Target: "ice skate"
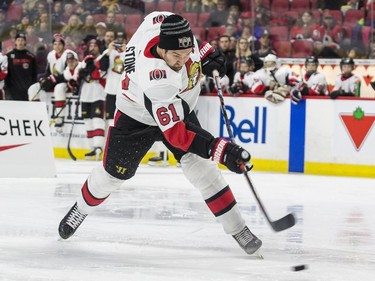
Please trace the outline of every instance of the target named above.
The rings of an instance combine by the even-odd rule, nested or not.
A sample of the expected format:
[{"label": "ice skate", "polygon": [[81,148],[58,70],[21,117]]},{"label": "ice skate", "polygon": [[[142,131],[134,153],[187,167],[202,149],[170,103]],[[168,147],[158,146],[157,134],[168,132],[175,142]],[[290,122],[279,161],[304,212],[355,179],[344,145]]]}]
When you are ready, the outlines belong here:
[{"label": "ice skate", "polygon": [[164,167],[169,165],[168,160],[168,153],[167,153],[163,151],[157,156],[153,157],[148,160],[148,164],[151,166],[164,166]]},{"label": "ice skate", "polygon": [[237,241],[240,246],[247,254],[251,255],[255,253],[259,250],[262,245],[262,241],[258,238],[251,232],[247,226],[245,226],[240,232],[232,236]]},{"label": "ice skate", "polygon": [[66,239],[67,239],[72,236],[86,217],[88,215],[86,214],[81,213],[78,209],[77,204],[76,202],[66,215],[61,221],[59,225],[59,234],[61,238]]},{"label": "ice skate", "polygon": [[85,154],[86,159],[89,160],[93,160],[91,159],[95,158],[93,159],[97,161],[100,160],[102,152],[102,148],[98,147],[95,147],[93,150]]},{"label": "ice skate", "polygon": [[56,132],[60,133],[59,134],[63,133],[64,119],[64,117],[58,117],[55,119],[55,123],[54,127],[55,125]]}]

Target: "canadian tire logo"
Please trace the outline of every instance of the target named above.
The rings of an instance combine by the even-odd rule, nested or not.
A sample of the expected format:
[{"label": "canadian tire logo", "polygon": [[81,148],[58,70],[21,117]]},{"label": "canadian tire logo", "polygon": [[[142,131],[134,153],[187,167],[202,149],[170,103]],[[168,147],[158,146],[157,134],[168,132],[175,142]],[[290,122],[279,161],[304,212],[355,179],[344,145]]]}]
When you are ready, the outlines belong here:
[{"label": "canadian tire logo", "polygon": [[375,114],[365,115],[365,112],[358,106],[352,114],[344,113],[340,114],[341,119],[357,151],[359,151],[364,143],[375,121]]}]

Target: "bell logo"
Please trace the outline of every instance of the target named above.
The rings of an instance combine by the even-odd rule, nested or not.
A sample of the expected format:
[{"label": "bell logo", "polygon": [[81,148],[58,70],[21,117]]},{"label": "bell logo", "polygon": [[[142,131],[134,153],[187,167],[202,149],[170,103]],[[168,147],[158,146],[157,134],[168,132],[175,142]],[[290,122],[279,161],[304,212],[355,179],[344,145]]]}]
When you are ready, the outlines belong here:
[{"label": "bell logo", "polygon": [[357,151],[359,151],[361,148],[373,125],[375,121],[375,115],[365,115],[364,111],[359,107],[357,107],[353,114],[340,114],[340,117]]}]

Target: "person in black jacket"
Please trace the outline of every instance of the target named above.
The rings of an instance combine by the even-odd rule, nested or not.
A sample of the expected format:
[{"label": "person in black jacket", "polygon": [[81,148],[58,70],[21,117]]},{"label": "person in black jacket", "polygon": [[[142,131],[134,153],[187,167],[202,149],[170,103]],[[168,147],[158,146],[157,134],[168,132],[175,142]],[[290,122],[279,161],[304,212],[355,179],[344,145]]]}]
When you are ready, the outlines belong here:
[{"label": "person in black jacket", "polygon": [[8,74],[5,81],[6,88],[7,94],[9,99],[13,100],[28,101],[28,89],[31,85],[37,81],[37,69],[35,56],[29,50],[25,49],[26,43],[26,35],[23,33],[18,33],[15,38],[15,48],[7,54],[8,60]]}]

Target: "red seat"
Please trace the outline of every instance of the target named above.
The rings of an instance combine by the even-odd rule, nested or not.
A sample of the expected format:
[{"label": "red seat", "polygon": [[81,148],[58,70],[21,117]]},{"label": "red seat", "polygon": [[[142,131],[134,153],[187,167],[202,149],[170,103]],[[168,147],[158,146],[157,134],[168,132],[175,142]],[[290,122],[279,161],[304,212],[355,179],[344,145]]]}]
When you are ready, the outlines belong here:
[{"label": "red seat", "polygon": [[198,13],[181,13],[181,16],[188,20],[191,27],[199,26],[198,25]]},{"label": "red seat", "polygon": [[343,24],[347,26],[349,26],[353,27],[357,24],[360,19],[364,17],[364,12],[361,10],[356,10],[353,9],[349,10],[345,13],[344,20]]},{"label": "red seat", "polygon": [[151,1],[153,2],[145,2],[145,13],[146,15],[156,10],[156,8],[155,10],[156,6],[155,1]]},{"label": "red seat", "polygon": [[93,15],[95,23],[102,22],[104,22],[105,24],[106,18],[106,14],[95,14]]},{"label": "red seat", "polygon": [[206,28],[202,27],[192,27],[191,29],[193,33],[193,34],[197,36],[197,39],[201,39],[199,40],[204,41],[206,40]]},{"label": "red seat", "polygon": [[292,43],[292,56],[295,58],[305,58],[309,56],[313,55],[313,43],[309,40],[297,40]]},{"label": "red seat", "polygon": [[126,16],[125,23],[125,29],[127,33],[132,35],[142,22],[143,20],[143,16],[139,14],[130,14]]},{"label": "red seat", "polygon": [[[253,1],[245,0],[240,0],[241,5],[242,7],[242,11],[251,11],[251,2]],[[266,2],[265,0],[264,2]]]},{"label": "red seat", "polygon": [[291,57],[292,49],[292,45],[290,41],[276,41],[274,42],[273,43],[273,48],[275,51],[278,57],[285,58],[289,58]]},{"label": "red seat", "polygon": [[174,6],[174,13],[179,14],[181,14],[185,12],[184,7],[185,9],[185,1],[177,1]]},{"label": "red seat", "polygon": [[273,0],[272,2],[272,6],[270,6],[272,11],[275,11],[279,13],[280,14],[289,10],[289,0]]},{"label": "red seat", "polygon": [[335,18],[336,23],[341,24],[342,22],[342,12],[339,10],[325,10],[323,13],[323,18],[325,13],[328,13],[333,16],[334,20]]},{"label": "red seat", "polygon": [[286,26],[271,26],[269,30],[270,36],[271,34],[271,39],[274,41],[285,41],[289,39],[289,34],[288,27]]},{"label": "red seat", "polygon": [[211,40],[219,37],[225,33],[225,26],[220,26],[222,27],[209,27],[207,31],[207,40],[208,42],[211,41]]},{"label": "red seat", "polygon": [[173,12],[174,10],[174,2],[170,1],[167,1],[163,2],[158,2],[157,7],[158,10],[161,11],[166,11]]},{"label": "red seat", "polygon": [[197,26],[202,27],[204,27],[210,15],[210,13],[206,12],[208,13],[200,13],[198,19]]},{"label": "red seat", "polygon": [[310,10],[310,1],[304,0],[294,0],[289,3],[291,3],[290,10],[295,11],[302,14],[304,12]]},{"label": "red seat", "polygon": [[21,19],[23,11],[22,5],[20,4],[16,4],[15,1],[11,1],[12,3],[9,7],[7,13],[7,20],[13,22],[11,21],[19,22]]}]

